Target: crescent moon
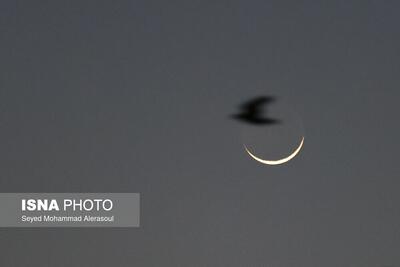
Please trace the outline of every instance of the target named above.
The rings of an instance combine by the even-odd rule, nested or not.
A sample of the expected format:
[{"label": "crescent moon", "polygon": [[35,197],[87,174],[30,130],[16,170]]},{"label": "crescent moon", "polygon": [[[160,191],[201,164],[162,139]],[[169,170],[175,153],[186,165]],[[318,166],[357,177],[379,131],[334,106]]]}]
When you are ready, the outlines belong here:
[{"label": "crescent moon", "polygon": [[298,147],[288,156],[284,158],[277,160],[265,160],[258,157],[251,153],[245,144],[244,147],[247,153],[255,160],[261,163],[269,165],[277,165],[285,163],[289,161],[295,157],[300,151],[303,145],[304,141],[304,137],[302,137],[301,141]]}]

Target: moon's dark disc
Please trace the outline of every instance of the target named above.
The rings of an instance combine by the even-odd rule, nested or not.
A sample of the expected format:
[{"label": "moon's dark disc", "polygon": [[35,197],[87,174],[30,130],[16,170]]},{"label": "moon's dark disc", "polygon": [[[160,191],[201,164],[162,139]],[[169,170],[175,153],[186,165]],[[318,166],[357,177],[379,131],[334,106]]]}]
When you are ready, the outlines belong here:
[{"label": "moon's dark disc", "polygon": [[281,100],[268,108],[268,114],[273,117],[280,120],[280,124],[267,125],[263,126],[247,124],[249,125],[241,125],[241,132],[243,144],[254,154],[265,160],[279,160],[289,156],[298,147],[304,136],[304,128],[300,116],[286,103]]}]

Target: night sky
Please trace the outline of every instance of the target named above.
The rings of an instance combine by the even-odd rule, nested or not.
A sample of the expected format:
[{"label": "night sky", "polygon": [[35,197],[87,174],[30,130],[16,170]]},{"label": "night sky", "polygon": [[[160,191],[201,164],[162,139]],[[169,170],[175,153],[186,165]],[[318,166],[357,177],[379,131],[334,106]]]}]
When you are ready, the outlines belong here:
[{"label": "night sky", "polygon": [[[38,266],[186,266],[367,267],[400,266],[400,166],[398,159],[400,128],[400,79],[400,2],[392,1],[39,1],[15,1],[1,0],[0,5],[0,187],[2,192],[141,192],[141,227],[118,229],[49,228],[45,229],[0,229],[0,265],[13,267]],[[304,147],[298,156],[285,165],[270,167],[252,160],[243,150],[243,124],[231,118],[241,102],[259,95],[274,95],[279,100],[267,111],[271,113],[283,103],[296,114],[305,138]]]}]

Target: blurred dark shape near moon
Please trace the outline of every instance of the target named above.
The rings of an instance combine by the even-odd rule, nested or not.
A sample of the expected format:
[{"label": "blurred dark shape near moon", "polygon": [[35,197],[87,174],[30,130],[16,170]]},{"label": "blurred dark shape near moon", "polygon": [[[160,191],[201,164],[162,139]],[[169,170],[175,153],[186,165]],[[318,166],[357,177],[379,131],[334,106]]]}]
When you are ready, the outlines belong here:
[{"label": "blurred dark shape near moon", "polygon": [[276,101],[276,98],[271,96],[259,96],[261,97],[256,97],[247,101],[240,106],[241,113],[234,115],[233,114],[233,118],[250,124],[259,125],[268,125],[280,123],[280,120],[271,118],[265,116],[265,110],[264,106],[268,104]]},{"label": "blurred dark shape near moon", "polygon": [[[263,164],[270,165],[278,165],[286,163],[294,158],[299,153],[303,146],[304,142],[304,132],[302,122],[299,117],[290,106],[281,101],[278,102],[276,97],[270,96],[258,96],[246,101],[239,106],[241,112],[231,117],[241,122],[241,132],[244,148],[248,155],[255,160]],[[268,105],[268,116],[266,111]],[[274,103],[274,105],[269,104]]]}]

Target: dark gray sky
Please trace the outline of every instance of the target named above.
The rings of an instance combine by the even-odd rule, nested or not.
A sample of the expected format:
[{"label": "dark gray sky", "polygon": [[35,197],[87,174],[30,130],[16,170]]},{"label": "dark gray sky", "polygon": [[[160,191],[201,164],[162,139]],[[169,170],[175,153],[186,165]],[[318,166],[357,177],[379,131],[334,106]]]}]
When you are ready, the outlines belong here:
[{"label": "dark gray sky", "polygon": [[[399,3],[395,1],[291,1],[51,1],[3,1],[0,5],[0,182],[1,192],[140,192],[142,201],[141,228],[126,229],[0,229],[0,266],[180,266],[367,267],[400,266],[400,189],[398,159],[400,128],[398,117],[399,111],[400,30]],[[244,153],[239,124],[227,117],[236,111],[237,104],[253,96],[270,94],[286,101],[302,120],[306,137],[304,148],[289,164],[276,167],[261,166]]]}]

